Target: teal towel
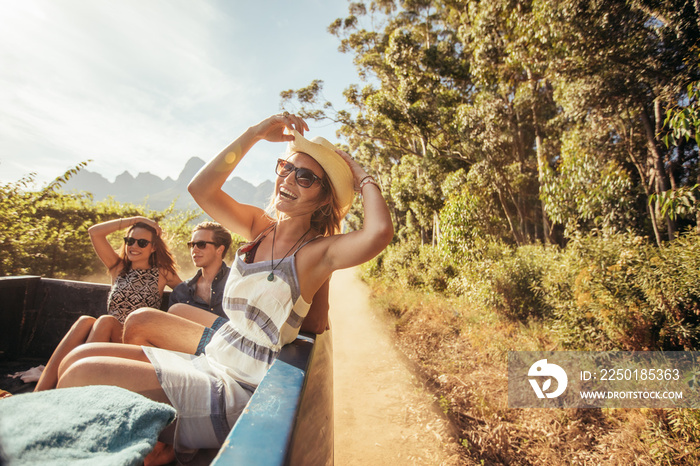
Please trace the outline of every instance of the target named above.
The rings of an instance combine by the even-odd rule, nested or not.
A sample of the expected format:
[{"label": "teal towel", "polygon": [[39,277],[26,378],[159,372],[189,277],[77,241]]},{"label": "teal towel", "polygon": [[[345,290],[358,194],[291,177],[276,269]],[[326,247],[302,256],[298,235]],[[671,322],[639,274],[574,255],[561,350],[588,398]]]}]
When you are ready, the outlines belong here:
[{"label": "teal towel", "polygon": [[136,393],[118,387],[108,386],[92,386],[51,390],[42,392],[17,395],[0,400],[0,455],[5,455],[0,464],[16,465],[138,465],[153,448],[160,433],[175,417],[175,411],[171,406],[153,401]]}]

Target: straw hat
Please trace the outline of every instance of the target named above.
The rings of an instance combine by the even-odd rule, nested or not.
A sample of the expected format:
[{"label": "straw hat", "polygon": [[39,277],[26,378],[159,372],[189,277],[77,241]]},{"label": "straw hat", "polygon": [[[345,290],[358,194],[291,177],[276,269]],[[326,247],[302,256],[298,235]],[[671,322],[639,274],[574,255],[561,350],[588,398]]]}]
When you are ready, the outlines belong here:
[{"label": "straw hat", "polygon": [[354,182],[351,170],[347,163],[340,155],[335,152],[335,146],[323,137],[318,136],[310,140],[305,138],[297,131],[292,129],[291,132],[295,137],[294,141],[289,141],[289,150],[291,153],[296,152],[304,153],[310,156],[320,164],[329,179],[341,208],[343,217],[348,212],[354,198]]}]

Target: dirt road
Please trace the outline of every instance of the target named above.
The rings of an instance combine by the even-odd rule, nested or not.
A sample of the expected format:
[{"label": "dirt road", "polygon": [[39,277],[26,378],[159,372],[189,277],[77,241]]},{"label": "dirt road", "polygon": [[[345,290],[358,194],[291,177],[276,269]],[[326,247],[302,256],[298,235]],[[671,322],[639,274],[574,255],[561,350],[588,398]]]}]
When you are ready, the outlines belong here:
[{"label": "dirt road", "polygon": [[334,272],[330,288],[331,320],[333,332],[334,368],[335,464],[339,466],[355,465],[424,464],[429,465],[456,464],[455,441],[450,435],[448,424],[429,393],[425,391],[408,367],[407,362],[394,347],[385,323],[381,322],[370,309],[368,303],[368,288],[357,278],[355,269]]}]

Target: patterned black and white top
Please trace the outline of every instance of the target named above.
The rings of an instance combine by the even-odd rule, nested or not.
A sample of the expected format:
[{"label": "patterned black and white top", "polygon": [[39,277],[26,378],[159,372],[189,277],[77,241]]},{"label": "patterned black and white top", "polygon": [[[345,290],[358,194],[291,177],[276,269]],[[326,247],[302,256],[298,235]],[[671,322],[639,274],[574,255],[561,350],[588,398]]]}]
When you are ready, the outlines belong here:
[{"label": "patterned black and white top", "polygon": [[159,269],[155,267],[150,269],[132,269],[124,276],[118,275],[111,289],[108,298],[107,304],[108,314],[115,316],[122,324],[128,315],[135,310],[143,307],[160,308],[162,298],[159,289]]}]

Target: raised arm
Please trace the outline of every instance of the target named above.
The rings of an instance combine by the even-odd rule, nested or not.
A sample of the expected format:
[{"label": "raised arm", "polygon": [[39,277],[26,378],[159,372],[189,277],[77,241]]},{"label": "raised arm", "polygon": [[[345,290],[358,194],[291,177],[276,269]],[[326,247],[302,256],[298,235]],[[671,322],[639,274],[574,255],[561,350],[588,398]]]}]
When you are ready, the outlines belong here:
[{"label": "raised arm", "polygon": [[153,227],[159,236],[161,233],[161,228],[156,222],[144,217],[135,217],[116,219],[94,225],[89,228],[88,231],[92,243],[97,255],[106,267],[111,270],[119,263],[120,259],[117,253],[107,239],[108,235],[120,230],[126,229],[139,222],[145,223]]},{"label": "raised arm", "polygon": [[270,224],[262,209],[237,202],[222,190],[223,185],[233,170],[253,145],[262,140],[273,142],[283,142],[293,140],[293,136],[284,132],[285,128],[294,129],[303,134],[304,130],[308,130],[306,123],[301,119],[293,115],[283,114],[269,117],[258,124],[249,128],[198,172],[188,186],[188,190],[200,207],[215,220],[225,227],[249,240],[254,238],[258,232]]},{"label": "raised arm", "polygon": [[340,150],[336,150],[346,161],[350,167],[353,175],[356,190],[360,190],[362,196],[364,209],[364,217],[362,229],[345,234],[330,237],[329,246],[325,255],[326,261],[331,271],[350,267],[361,264],[371,259],[381,252],[392,240],[394,232],[393,225],[388,207],[377,184],[358,163],[353,160],[351,156]]}]

